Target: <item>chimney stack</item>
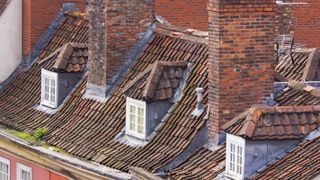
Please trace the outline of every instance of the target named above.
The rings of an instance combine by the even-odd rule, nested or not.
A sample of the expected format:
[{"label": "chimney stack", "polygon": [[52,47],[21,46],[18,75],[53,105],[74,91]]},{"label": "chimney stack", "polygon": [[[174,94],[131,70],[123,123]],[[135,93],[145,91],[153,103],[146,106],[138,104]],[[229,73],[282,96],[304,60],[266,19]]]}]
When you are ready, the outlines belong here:
[{"label": "chimney stack", "polygon": [[275,0],[209,0],[208,8],[209,18],[209,59],[208,63],[209,77],[209,93],[210,115],[208,122],[208,137],[209,143],[218,144],[221,137],[222,126],[237,115],[253,105],[260,104],[273,92],[273,70],[272,65],[274,57],[274,39],[275,7],[276,3]]},{"label": "chimney stack", "polygon": [[87,90],[87,96],[98,98],[105,98],[107,87],[113,77],[117,74],[124,63],[147,31],[148,26],[154,21],[154,0],[89,0],[88,15],[89,13],[89,72]]}]

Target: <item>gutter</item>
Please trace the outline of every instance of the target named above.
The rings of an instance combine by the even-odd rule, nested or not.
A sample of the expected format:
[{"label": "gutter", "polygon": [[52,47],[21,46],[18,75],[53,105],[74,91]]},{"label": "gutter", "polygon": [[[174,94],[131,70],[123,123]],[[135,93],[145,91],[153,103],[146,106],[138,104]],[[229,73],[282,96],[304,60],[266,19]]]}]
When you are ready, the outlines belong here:
[{"label": "gutter", "polygon": [[111,179],[127,180],[133,178],[130,174],[114,169],[101,165],[97,163],[91,163],[83,161],[73,157],[69,157],[45,148],[32,145],[26,141],[13,136],[9,134],[2,130],[0,130],[0,145],[1,143],[0,151],[8,152],[9,153],[20,158],[30,161],[45,168],[64,175],[73,179],[84,179],[88,180]]}]

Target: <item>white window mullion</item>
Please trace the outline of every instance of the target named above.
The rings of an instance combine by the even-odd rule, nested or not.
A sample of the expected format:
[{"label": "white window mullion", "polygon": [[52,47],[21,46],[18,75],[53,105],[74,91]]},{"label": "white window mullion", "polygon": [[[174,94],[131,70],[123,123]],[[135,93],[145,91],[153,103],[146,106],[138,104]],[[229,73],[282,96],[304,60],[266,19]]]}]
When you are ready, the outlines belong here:
[{"label": "white window mullion", "polygon": [[17,180],[32,180],[32,168],[19,163],[17,163]]},{"label": "white window mullion", "polygon": [[54,108],[58,107],[57,106],[58,97],[57,99],[58,92],[58,74],[54,72],[49,71],[44,69],[42,69],[41,74],[42,72],[41,79],[42,77],[41,94],[41,104]]},{"label": "white window mullion", "polygon": [[10,161],[4,158],[1,158],[0,156],[0,180],[10,180]]},{"label": "white window mullion", "polygon": [[227,172],[227,176],[229,176],[233,179],[243,179],[244,171],[244,155],[245,145],[245,141],[243,138],[236,136],[228,134],[227,135],[227,159],[226,168]]},{"label": "white window mullion", "polygon": [[129,135],[135,136],[135,137],[144,139],[145,137],[146,119],[145,121],[146,115],[146,106],[145,102],[129,98],[130,97],[127,97],[126,120],[126,133]]}]

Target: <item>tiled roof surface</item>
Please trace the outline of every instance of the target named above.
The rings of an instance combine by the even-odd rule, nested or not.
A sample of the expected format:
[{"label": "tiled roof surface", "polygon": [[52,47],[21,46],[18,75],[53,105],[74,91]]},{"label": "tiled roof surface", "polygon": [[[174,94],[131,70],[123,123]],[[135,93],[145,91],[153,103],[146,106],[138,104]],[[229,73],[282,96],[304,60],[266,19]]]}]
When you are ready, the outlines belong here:
[{"label": "tiled roof surface", "polygon": [[10,1],[11,0],[0,0],[0,16],[2,14]]},{"label": "tiled roof surface", "polygon": [[169,171],[167,174],[170,178],[171,179],[177,180],[188,179],[214,179],[214,178],[225,170],[225,157],[226,147],[224,144],[224,146],[214,151],[209,150],[205,148],[200,149],[184,162],[177,167]]},{"label": "tiled roof surface", "polygon": [[56,51],[59,47],[60,48],[66,44],[71,42],[76,43],[88,43],[88,22],[86,19],[85,15],[79,12],[68,12],[64,21],[57,30],[51,38],[49,42],[41,52],[39,56],[38,57],[38,61],[40,61]]},{"label": "tiled roof surface", "polygon": [[292,59],[290,55],[285,56],[277,65],[276,64],[275,70],[278,74],[283,76],[284,77],[276,80],[284,81],[282,80],[285,79],[288,81],[296,80],[297,81],[305,81],[320,80],[319,77],[319,73],[317,69],[318,69],[320,58],[320,53],[319,49],[298,49],[292,52]]},{"label": "tiled roof surface", "polygon": [[258,173],[254,176],[249,179],[259,180],[261,179],[266,180],[270,180],[279,179],[283,180],[304,179],[312,179],[319,175],[320,175],[320,161],[319,157],[320,143],[320,136],[318,138],[301,143],[298,147],[291,151],[285,156],[270,164],[263,170]]},{"label": "tiled roof surface", "polygon": [[316,105],[320,105],[320,90],[311,86],[305,85],[301,83],[294,81],[290,81],[292,82],[289,82],[287,87],[281,91],[279,95],[276,98],[276,102],[277,102],[279,106],[303,106]]},{"label": "tiled roof surface", "polygon": [[130,98],[131,97],[137,99],[149,101],[154,101],[165,100],[169,99],[173,97],[183,77],[185,71],[187,67],[187,62],[165,62],[157,61],[151,65],[143,72],[131,82],[126,86],[124,88],[124,94],[131,94]]},{"label": "tiled roof surface", "polygon": [[47,64],[42,67],[48,70],[59,72],[83,72],[86,66],[86,64],[88,60],[88,49],[87,44],[83,43],[67,43],[62,47],[39,62],[41,64]]},{"label": "tiled roof surface", "polygon": [[[140,55],[136,63],[125,77],[122,83],[118,85],[109,99],[104,103],[88,99],[82,99],[86,86],[86,80],[83,81],[61,108],[53,116],[36,110],[32,107],[40,102],[40,63],[35,63],[30,70],[18,76],[0,95],[0,123],[16,129],[30,132],[39,127],[49,127],[49,133],[46,137],[47,142],[64,150],[73,155],[100,163],[119,170],[127,171],[129,166],[141,167],[149,171],[153,172],[166,165],[184,151],[197,133],[205,124],[203,117],[195,117],[190,114],[196,107],[195,87],[202,87],[207,90],[207,73],[206,62],[208,55],[207,40],[201,35],[191,35],[161,28],[157,28]],[[162,123],[161,127],[157,129],[154,137],[144,147],[136,148],[114,141],[115,136],[119,134],[125,126],[125,97],[123,93],[123,87],[130,82],[139,74],[156,61],[177,62],[184,62],[193,63],[180,99],[169,113],[168,119]],[[87,42],[87,21],[80,17],[68,16],[63,24],[42,53],[40,59],[44,58],[68,42]],[[206,103],[207,92],[204,99]]]},{"label": "tiled roof surface", "polygon": [[272,139],[276,140],[291,139],[298,139],[302,138],[309,133],[314,130],[320,127],[320,106],[285,106],[271,107],[254,107],[241,114],[225,125],[224,127],[228,133],[235,135],[257,140],[261,140]]}]

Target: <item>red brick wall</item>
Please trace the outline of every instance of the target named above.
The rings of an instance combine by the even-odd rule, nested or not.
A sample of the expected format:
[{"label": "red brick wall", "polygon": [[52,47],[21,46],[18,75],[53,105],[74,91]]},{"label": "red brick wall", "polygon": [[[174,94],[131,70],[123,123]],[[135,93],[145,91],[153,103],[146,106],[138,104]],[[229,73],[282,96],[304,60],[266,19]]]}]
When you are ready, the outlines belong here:
[{"label": "red brick wall", "polygon": [[156,15],[161,16],[167,20],[167,21],[173,25],[183,27],[187,27],[201,30],[206,31],[208,30],[208,19],[207,6],[208,0],[156,0],[155,10],[156,14]]},{"label": "red brick wall", "polygon": [[257,104],[261,104],[263,100],[272,93],[273,87],[273,70],[272,66],[274,54],[273,50],[274,42],[275,1],[270,0],[251,0],[243,1],[209,0],[209,51],[209,59],[208,63],[209,77],[209,104],[211,105],[210,116],[208,123],[208,136],[209,140],[216,142],[222,126],[237,115],[253,105]]},{"label": "red brick wall", "polygon": [[82,0],[27,0],[23,0],[23,56],[30,54],[34,46],[45,31],[57,15],[59,11],[62,7],[63,3],[70,2],[76,2],[79,9],[84,10],[84,1]]},{"label": "red brick wall", "polygon": [[301,0],[297,2],[305,2],[309,4],[305,5],[295,5],[294,8],[294,29],[295,41],[296,43],[300,43],[305,45],[308,47],[320,47],[320,0]]}]

